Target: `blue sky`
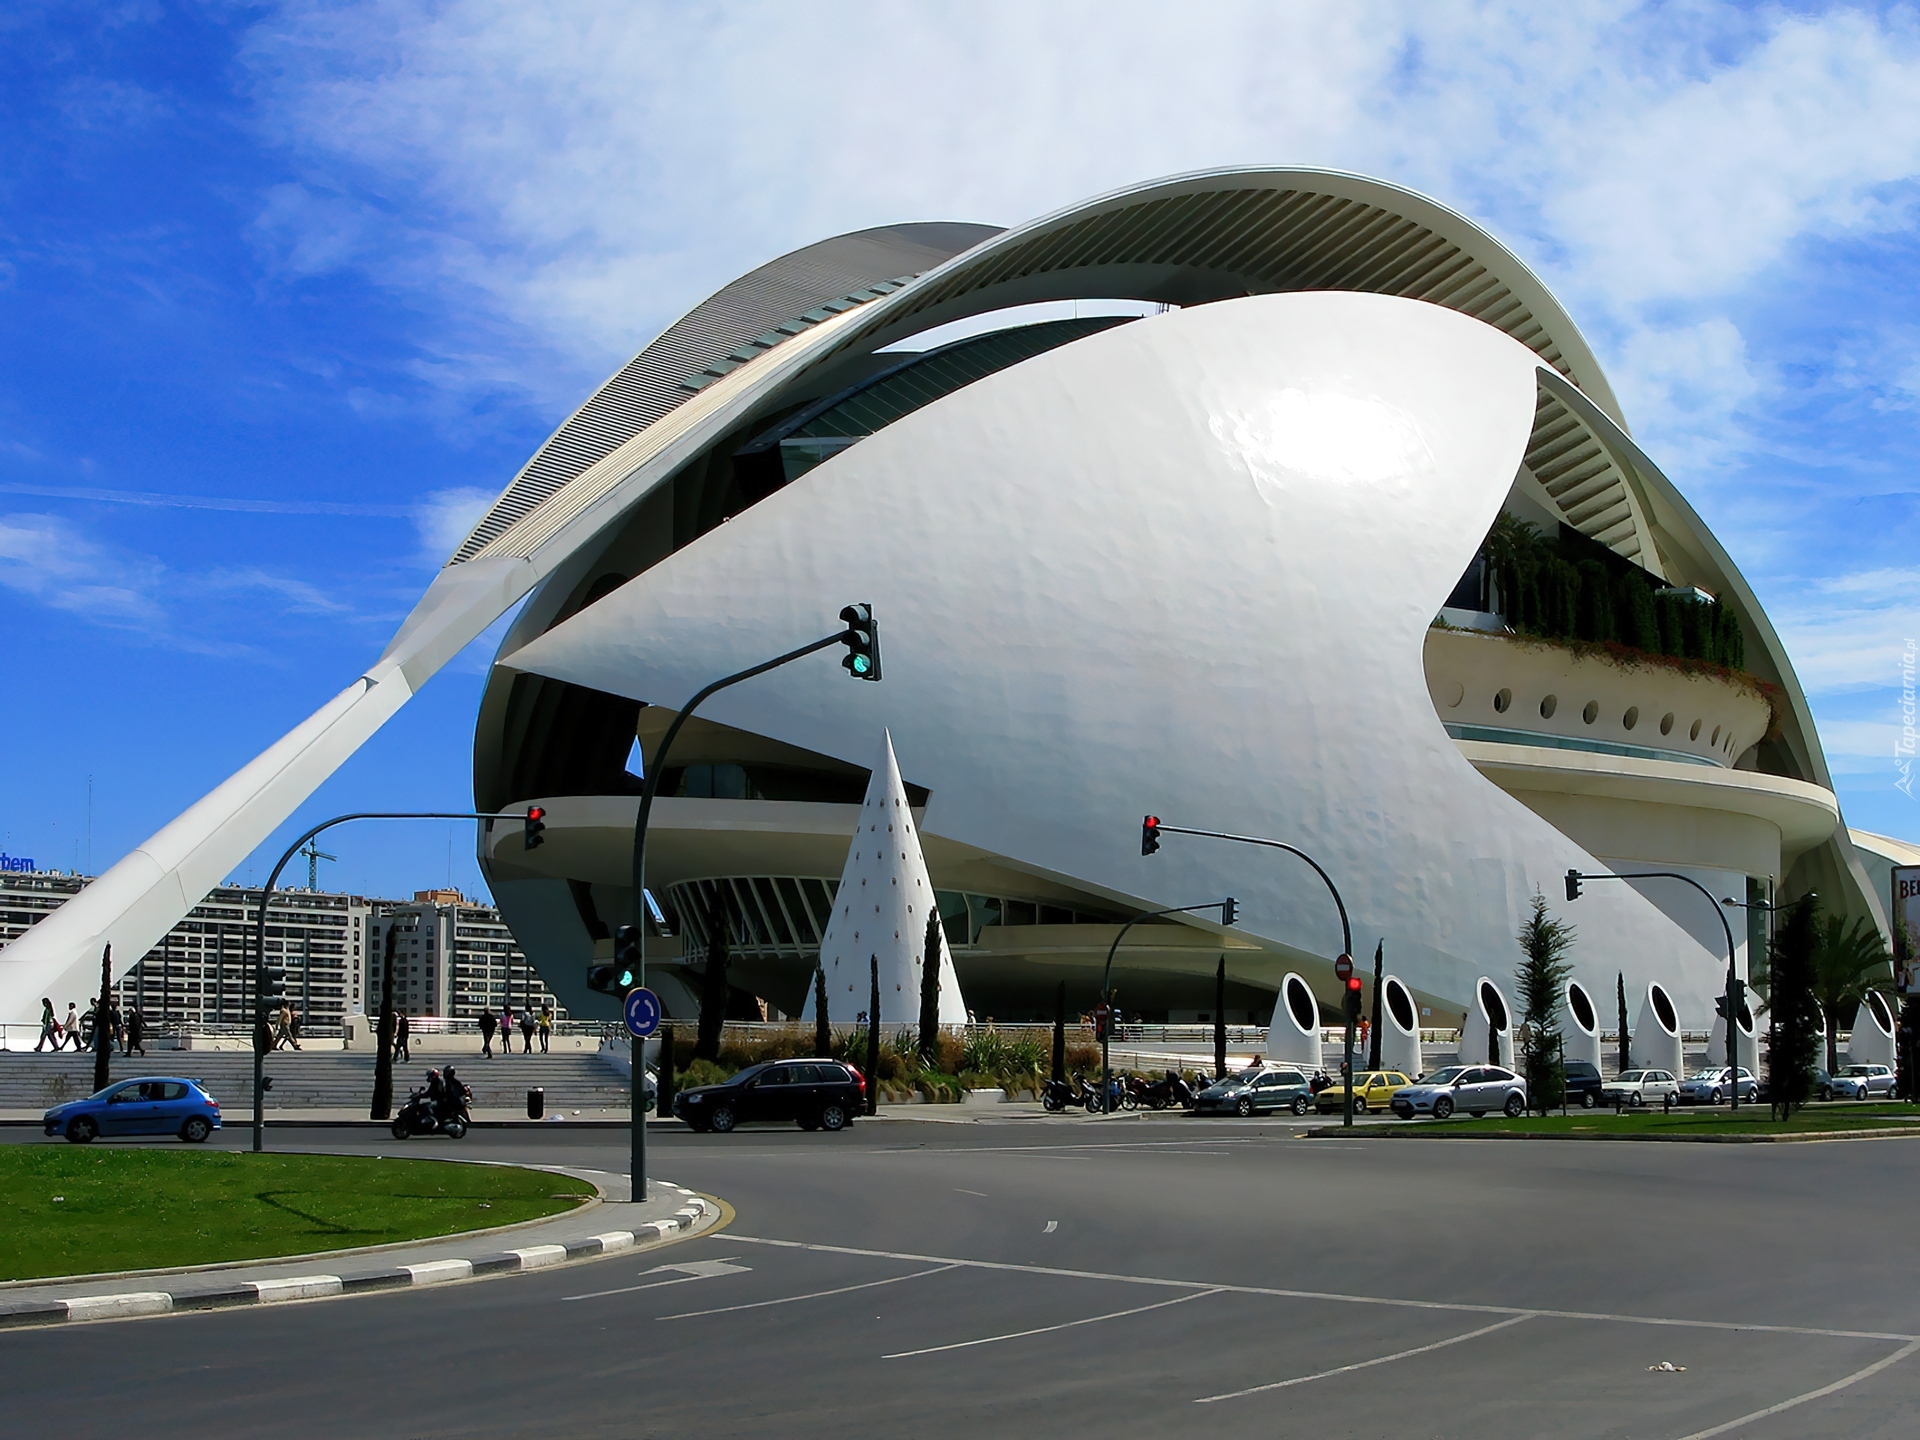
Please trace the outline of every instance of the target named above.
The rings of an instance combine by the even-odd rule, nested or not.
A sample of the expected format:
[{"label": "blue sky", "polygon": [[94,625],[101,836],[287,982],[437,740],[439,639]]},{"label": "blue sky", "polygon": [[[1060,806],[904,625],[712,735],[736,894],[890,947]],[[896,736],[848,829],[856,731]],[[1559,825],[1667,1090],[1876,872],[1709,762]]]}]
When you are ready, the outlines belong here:
[{"label": "blue sky", "polygon": [[[835,232],[906,218],[1018,221],[1107,188],[1172,171],[1230,163],[1309,163],[1366,171],[1424,190],[1489,226],[1544,276],[1586,332],[1643,443],[1712,524],[1782,630],[1815,708],[1851,824],[1920,840],[1920,810],[1894,785],[1901,648],[1920,631],[1914,455],[1919,412],[1920,20],[1909,7],[838,4],[15,3],[0,18],[0,615],[14,679],[0,714],[0,846],[51,865],[105,867],[332,695],[371,660],[480,506],[591,387],[703,295],[774,254]],[[470,723],[494,637],[486,637],[426,689],[295,818],[363,805],[458,809],[469,803]],[[480,881],[463,837],[426,826],[339,836],[329,882],[381,893]]]}]

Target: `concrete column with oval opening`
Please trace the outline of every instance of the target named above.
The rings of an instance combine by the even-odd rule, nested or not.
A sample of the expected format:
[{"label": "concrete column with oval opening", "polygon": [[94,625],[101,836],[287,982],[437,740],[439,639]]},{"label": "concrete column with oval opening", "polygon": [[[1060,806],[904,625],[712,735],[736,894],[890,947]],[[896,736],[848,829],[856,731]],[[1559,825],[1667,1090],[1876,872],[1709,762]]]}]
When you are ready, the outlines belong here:
[{"label": "concrete column with oval opening", "polygon": [[1482,976],[1476,980],[1461,1032],[1457,1063],[1464,1065],[1496,1064],[1513,1069],[1514,1056],[1511,1026],[1511,1008],[1497,984],[1488,977]]},{"label": "concrete column with oval opening", "polygon": [[1858,1009],[1853,1025],[1849,1050],[1849,1062],[1856,1064],[1883,1064],[1896,1068],[1896,1018],[1890,1002],[1878,990],[1869,990]]},{"label": "concrete column with oval opening", "polygon": [[1298,973],[1289,972],[1282,981],[1266,1040],[1266,1063],[1295,1065],[1311,1071],[1322,1067],[1319,1007],[1310,987]]},{"label": "concrete column with oval opening", "polygon": [[1396,975],[1385,975],[1382,981],[1382,1027],[1380,1053],[1383,1067],[1414,1077],[1423,1073],[1422,1048],[1418,1023],[1418,1009],[1411,991]]},{"label": "concrete column with oval opening", "polygon": [[1632,1026],[1632,1054],[1636,1067],[1662,1069],[1681,1079],[1685,1074],[1685,1057],[1677,1010],[1668,992],[1657,982],[1650,982],[1641,1000],[1638,1014]]},{"label": "concrete column with oval opening", "polygon": [[1599,1013],[1591,995],[1579,981],[1570,979],[1564,986],[1559,1007],[1559,1024],[1564,1044],[1564,1058],[1569,1061],[1583,1061],[1599,1067],[1602,1049],[1599,1031]]},{"label": "concrete column with oval opening", "polygon": [[[1738,1064],[1758,1076],[1760,1051],[1756,1020],[1750,1002],[1743,1003],[1736,1031],[1736,1047]],[[1706,1064],[1711,1068],[1726,1065],[1726,1022],[1716,1016],[1709,1035]]]}]

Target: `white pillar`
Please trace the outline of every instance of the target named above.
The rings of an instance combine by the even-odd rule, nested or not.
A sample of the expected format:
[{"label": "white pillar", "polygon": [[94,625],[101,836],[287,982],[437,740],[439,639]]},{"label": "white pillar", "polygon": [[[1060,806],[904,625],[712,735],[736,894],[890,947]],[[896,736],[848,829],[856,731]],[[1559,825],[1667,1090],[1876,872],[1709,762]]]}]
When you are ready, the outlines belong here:
[{"label": "white pillar", "polygon": [[1496,1064],[1512,1068],[1514,1055],[1511,1027],[1511,1009],[1498,985],[1487,976],[1476,979],[1461,1032],[1457,1063],[1464,1065]]},{"label": "white pillar", "polygon": [[1559,1009],[1559,1025],[1563,1038],[1565,1059],[1584,1061],[1598,1067],[1602,1058],[1597,1008],[1590,993],[1576,980],[1569,979],[1563,988]]},{"label": "white pillar", "polygon": [[1853,1025],[1849,1054],[1850,1064],[1883,1064],[1896,1068],[1896,1018],[1890,1002],[1877,990],[1870,990],[1858,1009]]},{"label": "white pillar", "polygon": [[1418,1009],[1411,991],[1396,975],[1385,975],[1382,980],[1381,1031],[1380,1055],[1383,1067],[1415,1077],[1423,1072],[1422,1049],[1418,1021]]},{"label": "white pillar", "polygon": [[1684,1050],[1677,1011],[1668,992],[1658,982],[1650,982],[1642,998],[1638,1017],[1632,1027],[1632,1059],[1637,1068],[1660,1068],[1680,1078],[1685,1075]]},{"label": "white pillar", "polygon": [[1267,1034],[1265,1059],[1268,1064],[1290,1064],[1312,1071],[1322,1067],[1320,1015],[1316,998],[1305,980],[1296,973],[1289,972],[1283,979]]}]

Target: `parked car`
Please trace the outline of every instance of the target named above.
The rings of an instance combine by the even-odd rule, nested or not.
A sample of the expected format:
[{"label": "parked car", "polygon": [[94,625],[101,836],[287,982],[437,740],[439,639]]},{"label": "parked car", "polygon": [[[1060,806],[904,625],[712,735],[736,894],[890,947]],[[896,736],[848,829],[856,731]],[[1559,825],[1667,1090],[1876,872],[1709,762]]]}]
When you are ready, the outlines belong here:
[{"label": "parked car", "polygon": [[1833,1098],[1865,1100],[1874,1095],[1891,1096],[1895,1083],[1894,1072],[1885,1064],[1855,1064],[1846,1067],[1829,1081]]},{"label": "parked car", "polygon": [[[1733,1090],[1732,1072],[1724,1067],[1710,1067],[1695,1072],[1680,1083],[1678,1095],[1679,1103],[1719,1105],[1726,1102]],[[1744,1103],[1758,1098],[1758,1082],[1749,1070],[1742,1066],[1738,1072],[1738,1098]]]},{"label": "parked car", "polygon": [[174,1077],[141,1077],[112,1084],[90,1096],[49,1108],[42,1119],[46,1136],[64,1135],[71,1142],[84,1145],[98,1136],[171,1135],[192,1143],[202,1143],[221,1126],[220,1105],[197,1081]]},{"label": "parked car", "polygon": [[1202,1090],[1195,1100],[1194,1114],[1233,1113],[1244,1117],[1284,1109],[1304,1116],[1314,1101],[1308,1077],[1298,1069],[1277,1068],[1273,1069],[1253,1069],[1229,1076]]},{"label": "parked car", "polygon": [[1590,1110],[1600,1105],[1604,1082],[1599,1068],[1591,1062],[1580,1060],[1567,1060],[1564,1066],[1564,1077],[1567,1102]]},{"label": "parked car", "polygon": [[1514,1072],[1499,1066],[1451,1066],[1431,1074],[1396,1092],[1390,1105],[1395,1114],[1408,1119],[1424,1114],[1443,1120],[1462,1109],[1477,1118],[1497,1109],[1516,1119],[1527,1109],[1525,1081]]},{"label": "parked car", "polygon": [[[1360,1072],[1356,1077],[1354,1091],[1354,1112],[1358,1114],[1389,1109],[1393,1095],[1410,1083],[1409,1077],[1397,1071]],[[1337,1082],[1321,1090],[1314,1098],[1315,1108],[1321,1113],[1344,1113],[1346,1086]]]},{"label": "parked car", "polygon": [[1679,1080],[1669,1072],[1659,1069],[1630,1069],[1621,1073],[1601,1087],[1599,1103],[1607,1106],[1636,1108],[1649,1105],[1661,1105],[1664,1109],[1668,1095],[1678,1096]]},{"label": "parked car", "polygon": [[673,1097],[673,1113],[696,1131],[728,1133],[745,1121],[793,1121],[805,1130],[841,1130],[864,1110],[866,1080],[852,1067],[826,1060],[768,1062],[748,1067],[722,1083],[681,1090]]},{"label": "parked car", "polygon": [[[1825,1102],[1834,1099],[1832,1078],[1826,1070],[1817,1067],[1810,1072],[1809,1096]],[[1768,1077],[1764,1072],[1760,1075],[1755,1098],[1761,1102],[1771,1099]]]}]

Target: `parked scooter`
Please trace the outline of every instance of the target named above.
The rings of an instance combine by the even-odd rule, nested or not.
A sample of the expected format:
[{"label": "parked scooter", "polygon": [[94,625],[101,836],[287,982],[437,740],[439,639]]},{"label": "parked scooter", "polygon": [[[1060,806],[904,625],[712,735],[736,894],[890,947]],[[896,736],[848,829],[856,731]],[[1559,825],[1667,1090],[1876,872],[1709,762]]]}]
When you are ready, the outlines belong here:
[{"label": "parked scooter", "polygon": [[1071,1081],[1049,1079],[1043,1083],[1041,1099],[1045,1110],[1057,1113],[1071,1107],[1090,1107],[1097,1112],[1099,1105],[1098,1089],[1088,1083],[1083,1076],[1076,1074]]}]

